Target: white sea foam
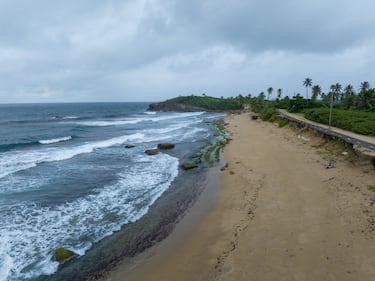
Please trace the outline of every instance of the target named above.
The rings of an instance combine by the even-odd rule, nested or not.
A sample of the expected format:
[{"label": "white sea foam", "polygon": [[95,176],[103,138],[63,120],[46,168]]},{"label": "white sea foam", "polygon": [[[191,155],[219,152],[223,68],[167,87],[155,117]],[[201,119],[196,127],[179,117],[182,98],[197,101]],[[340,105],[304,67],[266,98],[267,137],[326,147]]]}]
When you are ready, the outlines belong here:
[{"label": "white sea foam", "polygon": [[149,111],[145,111],[144,114],[153,115],[154,115],[158,112]]},{"label": "white sea foam", "polygon": [[13,259],[11,257],[7,252],[9,252],[11,243],[8,238],[5,234],[1,234],[3,235],[0,235],[0,247],[1,251],[0,260],[0,281],[7,281],[11,272],[14,267]]},{"label": "white sea foam", "polygon": [[77,155],[92,152],[96,149],[109,147],[122,144],[128,141],[142,140],[145,134],[137,133],[136,134],[117,137],[106,140],[83,144],[75,147],[53,148],[48,148],[30,151],[11,151],[0,154],[0,179],[8,175],[16,172],[34,167],[41,163],[46,162],[60,161],[69,159]]},{"label": "white sea foam", "polygon": [[182,140],[187,140],[192,138],[195,139],[197,135],[201,136],[198,138],[202,138],[201,134],[204,132],[207,132],[208,130],[204,128],[194,127],[193,128],[189,128],[189,130],[186,130],[184,134],[181,137]]},{"label": "white sea foam", "polygon": [[[140,156],[136,159],[134,164],[118,175],[118,181],[114,184],[99,190],[97,194],[93,194],[69,203],[54,207],[45,207],[35,204],[28,205],[18,204],[8,207],[5,212],[0,208],[2,215],[0,219],[0,244],[2,251],[0,269],[4,281],[17,281],[35,277],[42,274],[50,274],[56,271],[58,266],[56,262],[52,262],[51,259],[54,249],[62,246],[70,249],[82,255],[96,242],[120,229],[123,224],[137,220],[147,212],[149,208],[155,201],[169,186],[178,173],[178,159],[165,154],[160,154],[152,157]],[[6,245],[3,249],[2,245]]]},{"label": "white sea foam", "polygon": [[27,191],[36,190],[40,189],[42,185],[48,183],[48,177],[46,176],[36,175],[28,176],[26,180],[25,181],[25,177],[20,176],[20,177],[11,175],[0,180],[0,194],[4,194],[17,193]]},{"label": "white sea foam", "polygon": [[115,126],[131,124],[136,124],[143,121],[143,119],[139,118],[135,119],[127,120],[105,120],[89,121],[73,122],[76,124],[86,126],[96,126],[100,127],[111,126]]},{"label": "white sea foam", "polygon": [[72,139],[72,136],[68,136],[66,137],[57,138],[53,139],[41,140],[37,141],[41,144],[51,144],[60,142],[67,141]]},{"label": "white sea foam", "polygon": [[77,119],[80,117],[74,116],[55,116],[51,118],[54,119],[67,119],[65,120],[70,119]]},{"label": "white sea foam", "polygon": [[192,117],[199,116],[205,113],[206,112],[188,112],[186,113],[171,113],[161,116],[147,119],[147,120],[155,122],[166,120],[175,119],[187,118]]},{"label": "white sea foam", "polygon": [[[119,120],[120,119],[106,120],[85,121],[71,122],[78,125],[87,126],[96,126],[100,127],[109,126],[116,126],[132,124],[136,124],[142,122],[156,122],[168,120],[186,118],[184,119],[191,117],[199,116],[205,113],[206,112],[190,112],[186,113],[171,113],[156,117],[145,117],[129,119]],[[153,115],[155,114],[149,113],[147,114],[149,115]]]}]

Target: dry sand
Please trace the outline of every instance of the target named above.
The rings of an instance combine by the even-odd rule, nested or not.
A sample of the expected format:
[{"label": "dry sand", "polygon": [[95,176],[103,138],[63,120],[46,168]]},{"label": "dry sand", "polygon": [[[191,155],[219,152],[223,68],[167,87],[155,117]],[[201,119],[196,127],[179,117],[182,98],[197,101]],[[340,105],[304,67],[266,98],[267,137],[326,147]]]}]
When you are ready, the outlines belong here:
[{"label": "dry sand", "polygon": [[[333,156],[321,146],[324,140],[310,135],[305,137],[311,140],[303,142],[297,135],[308,134],[301,132],[297,133],[287,128],[280,129],[269,123],[250,120],[248,113],[228,117],[228,128],[234,140],[225,148],[225,160],[229,164],[227,169],[220,173],[221,189],[215,202],[196,224],[193,230],[179,226],[172,236],[145,253],[132,266],[120,266],[110,274],[107,280],[118,281],[157,281],[242,280],[246,281],[289,280],[337,280],[375,281],[375,169],[369,164],[358,161],[354,164],[345,159],[352,156]],[[332,157],[336,158],[335,168],[326,169],[326,164]]]}]

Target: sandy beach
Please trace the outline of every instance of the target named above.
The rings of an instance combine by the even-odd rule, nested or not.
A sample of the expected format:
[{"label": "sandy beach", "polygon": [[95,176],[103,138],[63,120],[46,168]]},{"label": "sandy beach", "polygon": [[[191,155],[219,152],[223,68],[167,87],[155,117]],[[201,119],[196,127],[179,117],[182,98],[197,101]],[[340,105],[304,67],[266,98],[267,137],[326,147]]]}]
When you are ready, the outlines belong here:
[{"label": "sandy beach", "polygon": [[[121,265],[114,269],[105,280],[112,281],[151,281],[243,280],[265,281],[272,280],[375,280],[375,169],[368,160],[359,159],[349,151],[347,156],[342,154],[344,147],[332,145],[322,138],[302,130],[298,132],[289,128],[279,128],[268,122],[250,120],[249,114],[229,116],[227,128],[233,140],[225,147],[225,162],[229,163],[227,169],[214,175],[220,178],[219,194],[212,200],[206,200],[204,193],[196,204],[168,238],[140,255],[132,264]],[[326,169],[327,163],[334,158],[334,168]],[[195,210],[202,210],[205,205],[208,209],[201,213]]]}]

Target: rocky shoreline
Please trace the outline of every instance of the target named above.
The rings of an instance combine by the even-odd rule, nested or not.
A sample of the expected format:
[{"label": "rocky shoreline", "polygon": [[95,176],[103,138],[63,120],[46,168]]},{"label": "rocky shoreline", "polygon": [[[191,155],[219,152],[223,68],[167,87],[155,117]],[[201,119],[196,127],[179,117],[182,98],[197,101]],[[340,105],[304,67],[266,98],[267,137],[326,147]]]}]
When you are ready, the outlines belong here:
[{"label": "rocky shoreline", "polygon": [[[55,274],[48,276],[41,276],[35,279],[35,281],[58,281],[73,280],[77,281],[102,280],[108,272],[121,262],[122,263],[132,260],[135,255],[144,251],[165,238],[171,233],[175,226],[187,212],[197,199],[205,187],[208,173],[207,165],[198,165],[192,169],[187,170],[181,164],[179,174],[174,180],[168,190],[152,205],[147,213],[137,221],[123,226],[121,230],[98,242],[88,251],[83,255],[60,265],[59,269]],[[197,143],[180,145],[175,146],[168,143],[160,144],[159,148],[164,152],[178,158],[182,164],[188,161],[206,144],[206,140]],[[123,149],[130,149],[130,146]]]},{"label": "rocky shoreline", "polygon": [[137,254],[152,246],[169,235],[178,221],[182,218],[189,208],[195,201],[204,188],[207,168],[200,168],[187,171],[181,171],[179,175],[173,182],[170,188],[150,207],[149,212],[136,222],[125,225],[121,230],[94,245],[85,255],[67,263],[61,266],[58,272],[50,276],[42,276],[36,279],[38,281],[52,281],[73,280],[78,281],[97,280],[104,277],[104,275],[121,261],[129,260]]}]

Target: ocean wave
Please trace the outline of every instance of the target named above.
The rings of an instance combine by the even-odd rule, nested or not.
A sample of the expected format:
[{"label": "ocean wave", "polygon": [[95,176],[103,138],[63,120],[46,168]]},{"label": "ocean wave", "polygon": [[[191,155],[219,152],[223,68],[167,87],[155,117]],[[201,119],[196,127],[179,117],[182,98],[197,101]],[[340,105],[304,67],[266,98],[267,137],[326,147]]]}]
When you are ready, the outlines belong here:
[{"label": "ocean wave", "polygon": [[166,115],[152,118],[147,119],[147,120],[155,122],[161,121],[165,120],[176,119],[186,118],[199,116],[205,113],[206,112],[189,112],[185,113],[170,113]]},{"label": "ocean wave", "polygon": [[0,147],[0,152],[2,151],[6,151],[14,149],[19,148],[25,147],[33,145],[37,145],[39,143],[36,141],[32,141],[30,142],[25,142],[15,143],[1,144]]},{"label": "ocean wave", "polygon": [[145,111],[144,114],[150,115],[154,115],[158,112],[150,111]]},{"label": "ocean wave", "polygon": [[72,139],[72,136],[68,136],[66,137],[52,139],[42,140],[37,141],[41,144],[51,144],[61,142],[67,141]]},{"label": "ocean wave", "polygon": [[26,205],[22,204],[16,204],[0,211],[0,233],[0,245],[3,252],[0,258],[0,277],[4,280],[12,281],[33,278],[43,274],[48,275],[54,273],[58,267],[58,263],[50,261],[55,248],[63,246],[83,255],[92,245],[105,237],[120,229],[122,225],[135,221],[147,213],[149,208],[162,194],[169,186],[178,173],[178,159],[166,154],[160,154],[153,157],[140,156],[136,159],[134,164],[123,172],[118,174],[118,179],[116,183],[102,188],[99,192],[53,208],[41,206],[37,204]]},{"label": "ocean wave", "polygon": [[[191,117],[199,116],[205,113],[206,112],[190,112],[186,113],[170,113],[166,115],[155,117],[145,117],[129,119],[121,120],[113,119],[115,120],[101,120],[89,121],[85,121],[71,122],[78,125],[87,126],[96,126],[100,127],[109,126],[115,126],[132,124],[136,124],[142,122],[156,122],[168,120],[186,118],[184,119]],[[148,115],[155,115],[152,113],[148,113]]]},{"label": "ocean wave", "polygon": [[85,126],[96,126],[100,127],[109,126],[114,126],[132,124],[136,124],[143,121],[143,119],[135,119],[131,120],[106,120],[88,121],[74,122],[75,124]]},{"label": "ocean wave", "polygon": [[73,139],[73,137],[72,136],[68,136],[66,137],[58,138],[41,140],[35,141],[23,142],[15,143],[1,144],[0,147],[0,152],[2,151],[6,151],[14,149],[20,148],[37,145],[43,144],[43,145],[47,144],[51,144],[60,142],[67,141]]},{"label": "ocean wave", "polygon": [[2,254],[0,257],[0,281],[7,281],[9,276],[11,273],[12,269],[15,265],[13,261],[13,258],[8,254],[11,249],[10,244],[11,246],[11,240],[9,240],[9,236],[2,234],[0,240],[0,249],[2,249]]},{"label": "ocean wave", "polygon": [[144,134],[136,133],[136,134],[121,136],[106,140],[83,144],[75,147],[53,148],[43,149],[31,151],[18,151],[10,152],[10,151],[0,154],[0,179],[10,174],[23,170],[35,167],[39,164],[45,162],[61,161],[69,159],[80,154],[91,153],[96,149],[110,147],[116,145],[122,144],[128,141],[141,140],[144,138]]},{"label": "ocean wave", "polygon": [[76,116],[67,116],[61,115],[63,116],[58,115],[51,118],[52,119],[59,119],[64,120],[73,119],[77,119],[80,117]]}]

